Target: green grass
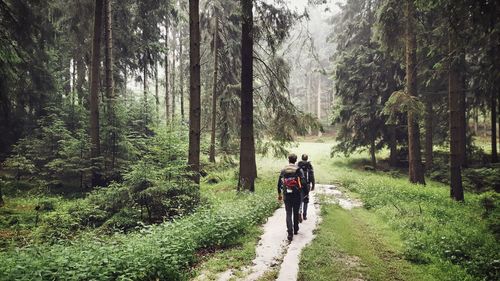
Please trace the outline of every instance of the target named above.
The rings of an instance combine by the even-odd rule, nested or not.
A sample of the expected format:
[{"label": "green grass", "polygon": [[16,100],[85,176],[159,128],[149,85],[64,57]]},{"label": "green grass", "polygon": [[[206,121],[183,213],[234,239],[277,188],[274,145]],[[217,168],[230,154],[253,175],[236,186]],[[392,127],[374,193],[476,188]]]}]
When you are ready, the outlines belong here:
[{"label": "green grass", "polygon": [[402,243],[397,234],[387,228],[383,222],[373,214],[363,209],[356,209],[352,211],[346,211],[335,205],[323,205],[322,210],[323,221],[317,233],[317,237],[312,244],[303,253],[301,258],[299,280],[353,280],[357,278],[365,280],[438,280],[429,277],[424,271],[404,260],[401,254]]},{"label": "green grass", "polygon": [[256,245],[260,236],[262,233],[262,229],[258,226],[254,226],[248,230],[247,233],[240,237],[232,244],[222,249],[217,249],[200,257],[200,261],[193,269],[191,274],[193,277],[202,274],[206,277],[206,280],[217,280],[218,273],[224,272],[229,269],[240,269],[247,265],[249,265],[255,257],[255,253]]}]

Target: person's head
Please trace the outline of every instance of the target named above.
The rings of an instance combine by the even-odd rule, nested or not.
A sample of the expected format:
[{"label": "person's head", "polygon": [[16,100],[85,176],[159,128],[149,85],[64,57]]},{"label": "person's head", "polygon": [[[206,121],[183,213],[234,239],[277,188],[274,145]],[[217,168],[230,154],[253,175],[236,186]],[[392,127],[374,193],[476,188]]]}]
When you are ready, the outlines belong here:
[{"label": "person's head", "polygon": [[301,157],[303,161],[307,161],[308,159],[308,155],[306,154],[302,154],[302,157]]},{"label": "person's head", "polygon": [[297,155],[293,153],[291,153],[290,155],[289,153],[288,159],[289,163],[293,164],[296,163],[297,159]]}]

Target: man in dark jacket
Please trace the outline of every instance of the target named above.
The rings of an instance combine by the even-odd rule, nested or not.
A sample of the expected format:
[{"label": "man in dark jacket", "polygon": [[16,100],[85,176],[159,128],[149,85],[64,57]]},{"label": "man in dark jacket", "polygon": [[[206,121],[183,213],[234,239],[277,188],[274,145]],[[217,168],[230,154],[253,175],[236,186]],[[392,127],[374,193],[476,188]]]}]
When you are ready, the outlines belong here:
[{"label": "man in dark jacket", "polygon": [[297,234],[299,229],[299,211],[301,200],[301,190],[303,185],[305,184],[304,180],[304,176],[301,169],[296,165],[297,157],[294,153],[288,156],[289,164],[282,169],[279,177],[277,186],[278,196],[278,200],[282,200],[284,195],[284,199],[286,214],[286,219],[288,238],[290,242],[293,238],[293,234]]},{"label": "man in dark jacket", "polygon": [[313,168],[311,164],[308,160],[308,155],[303,153],[302,157],[302,161],[299,161],[298,166],[302,171],[304,175],[305,180],[305,184],[302,189],[301,198],[301,206],[299,216],[299,220],[302,218],[307,221],[307,210],[309,199],[309,191],[314,189],[315,185],[315,181]]}]

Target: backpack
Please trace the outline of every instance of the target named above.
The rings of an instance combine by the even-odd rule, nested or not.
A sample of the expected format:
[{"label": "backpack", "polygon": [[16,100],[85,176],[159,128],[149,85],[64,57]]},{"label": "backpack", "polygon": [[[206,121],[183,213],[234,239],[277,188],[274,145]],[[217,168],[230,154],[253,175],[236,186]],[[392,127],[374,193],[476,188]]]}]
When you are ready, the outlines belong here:
[{"label": "backpack", "polygon": [[302,169],[306,182],[306,183],[310,183],[310,168],[311,166],[309,162],[301,161],[300,161],[298,165],[300,169]]},{"label": "backpack", "polygon": [[282,181],[283,185],[284,186],[288,189],[298,188],[299,190],[303,187],[302,186],[300,178],[301,177],[297,177],[293,176],[294,177],[283,177]]}]

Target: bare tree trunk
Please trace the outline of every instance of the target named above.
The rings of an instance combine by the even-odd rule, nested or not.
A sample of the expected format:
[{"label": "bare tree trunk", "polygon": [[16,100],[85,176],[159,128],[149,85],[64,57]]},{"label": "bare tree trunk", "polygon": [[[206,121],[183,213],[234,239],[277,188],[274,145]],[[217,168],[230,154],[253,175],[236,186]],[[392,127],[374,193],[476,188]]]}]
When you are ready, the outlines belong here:
[{"label": "bare tree trunk", "polygon": [[79,105],[83,105],[88,108],[88,103],[84,96],[83,86],[85,82],[86,76],[86,68],[85,63],[82,57],[80,56],[79,55],[76,61],[77,72],[76,89],[78,100]]},{"label": "bare tree trunk", "polygon": [[159,109],[160,105],[159,90],[158,68],[158,62],[159,61],[155,60],[154,72],[155,86],[155,106],[156,120],[158,123],[160,119],[159,116]]},{"label": "bare tree trunk", "polygon": [[[458,201],[463,201],[464,199],[461,174],[461,144],[460,140],[461,136],[460,99],[461,92],[460,85],[460,69],[456,61],[452,58],[450,58],[449,66],[448,87],[449,111],[450,144],[450,197]],[[449,49],[451,55],[456,47],[455,38],[455,34],[449,34]]]},{"label": "bare tree trunk", "polygon": [[[463,167],[467,167],[467,146],[466,141],[467,139],[466,134],[467,130],[466,113],[466,108],[465,85],[465,74],[462,73],[460,76],[459,83],[459,93],[458,91],[459,99],[459,113],[458,111],[460,121],[459,125],[460,158],[460,165]],[[465,56],[463,48],[459,47],[456,51],[460,51],[459,59],[461,66],[465,60]]]},{"label": "bare tree trunk", "polygon": [[318,76],[318,81],[317,98],[317,116],[318,120],[321,120],[321,90],[322,92],[321,85],[321,75]]},{"label": "bare tree trunk", "polygon": [[105,31],[104,29],[105,37],[105,79],[106,95],[108,110],[108,119],[110,124],[112,128],[111,135],[111,164],[110,168],[112,172],[114,170],[116,155],[116,140],[115,123],[114,102],[115,98],[114,93],[113,66],[112,39],[112,5],[111,0],[105,0],[104,6],[105,18]]},{"label": "bare tree trunk", "polygon": [[189,0],[190,33],[190,103],[189,122],[190,126],[189,135],[189,147],[188,164],[193,174],[193,179],[198,185],[200,181],[200,125],[201,121],[200,90],[200,36],[199,9],[199,0]]},{"label": "bare tree trunk", "polygon": [[497,146],[497,97],[496,92],[492,90],[491,93],[490,101],[491,113],[491,147],[492,152],[491,161],[493,163],[497,163],[498,161]]},{"label": "bare tree trunk", "polygon": [[171,76],[172,74],[171,84],[172,88],[171,89],[171,94],[172,98],[171,100],[172,116],[172,120],[174,120],[175,116],[175,103],[176,91],[175,87],[176,66],[176,49],[177,33],[175,28],[172,28],[172,38],[173,36],[172,45],[172,61]]},{"label": "bare tree trunk", "polygon": [[209,157],[209,162],[215,163],[215,145],[216,127],[217,105],[217,94],[218,72],[218,18],[216,15],[215,20],[214,41],[214,63],[213,80],[212,103],[212,111],[211,134],[211,141]]},{"label": "bare tree trunk", "polygon": [[[417,96],[417,62],[416,53],[417,47],[415,31],[415,9],[413,0],[406,0],[405,10],[406,22],[406,36],[405,40],[406,46],[406,85],[409,96]],[[409,176],[410,182],[414,183],[425,184],[423,168],[421,159],[420,142],[420,132],[418,122],[415,115],[412,111],[408,111],[408,131],[409,153]]]},{"label": "bare tree trunk", "polygon": [[147,59],[148,57],[148,53],[149,52],[145,51],[143,59],[143,88],[144,102],[144,106],[143,111],[144,109],[145,124],[144,129],[146,129],[146,125],[149,123],[148,116],[149,109],[148,102],[148,63]]},{"label": "bare tree trunk", "polygon": [[92,176],[91,183],[93,187],[99,185],[101,182],[101,177],[99,169],[95,167],[99,167],[100,147],[99,124],[99,84],[100,52],[102,24],[103,4],[103,0],[95,0],[94,26],[93,31],[92,58],[91,64],[90,89],[89,110],[90,108],[90,125],[91,147],[91,156],[93,164],[92,167]]},{"label": "bare tree trunk", "polygon": [[240,157],[240,164],[238,188],[245,190],[254,191],[254,183],[256,175],[255,146],[253,122],[253,34],[253,4],[252,0],[241,0],[242,16],[241,60],[242,65],[241,76],[241,134]]},{"label": "bare tree trunk", "polygon": [[308,74],[307,82],[306,87],[306,112],[309,113],[311,112],[311,100],[310,95],[311,97],[311,74]]},{"label": "bare tree trunk", "polygon": [[433,118],[434,120],[433,108],[431,98],[427,97],[425,105],[425,146],[426,170],[429,171],[431,170],[433,163]]},{"label": "bare tree trunk", "polygon": [[180,103],[181,119],[185,121],[184,102],[184,68],[183,47],[183,41],[182,43],[183,35],[183,28],[181,28],[180,31],[180,36],[179,45],[180,43],[179,50],[179,57],[180,75],[179,79],[180,93]]},{"label": "bare tree trunk", "polygon": [[479,116],[479,112],[478,107],[474,107],[473,113],[474,115],[474,135],[478,136],[478,130]]},{"label": "bare tree trunk", "polygon": [[396,167],[398,163],[397,147],[396,134],[396,129],[394,125],[388,125],[389,141],[390,156],[389,157],[389,163],[391,167]]},{"label": "bare tree trunk", "polygon": [[376,171],[377,167],[376,154],[375,133],[372,128],[370,143],[370,150],[371,162],[372,166]]},{"label": "bare tree trunk", "polygon": [[2,207],[6,204],[5,203],[3,199],[3,196],[2,191],[0,186],[0,207]]},{"label": "bare tree trunk", "polygon": [[168,40],[169,26],[168,19],[166,19],[165,22],[165,31],[166,29],[165,38],[165,52],[164,56],[165,74],[165,107],[166,111],[165,116],[166,120],[166,124],[168,124],[170,119],[169,97],[169,83],[168,74],[169,76],[168,70],[169,66],[168,61]]}]

